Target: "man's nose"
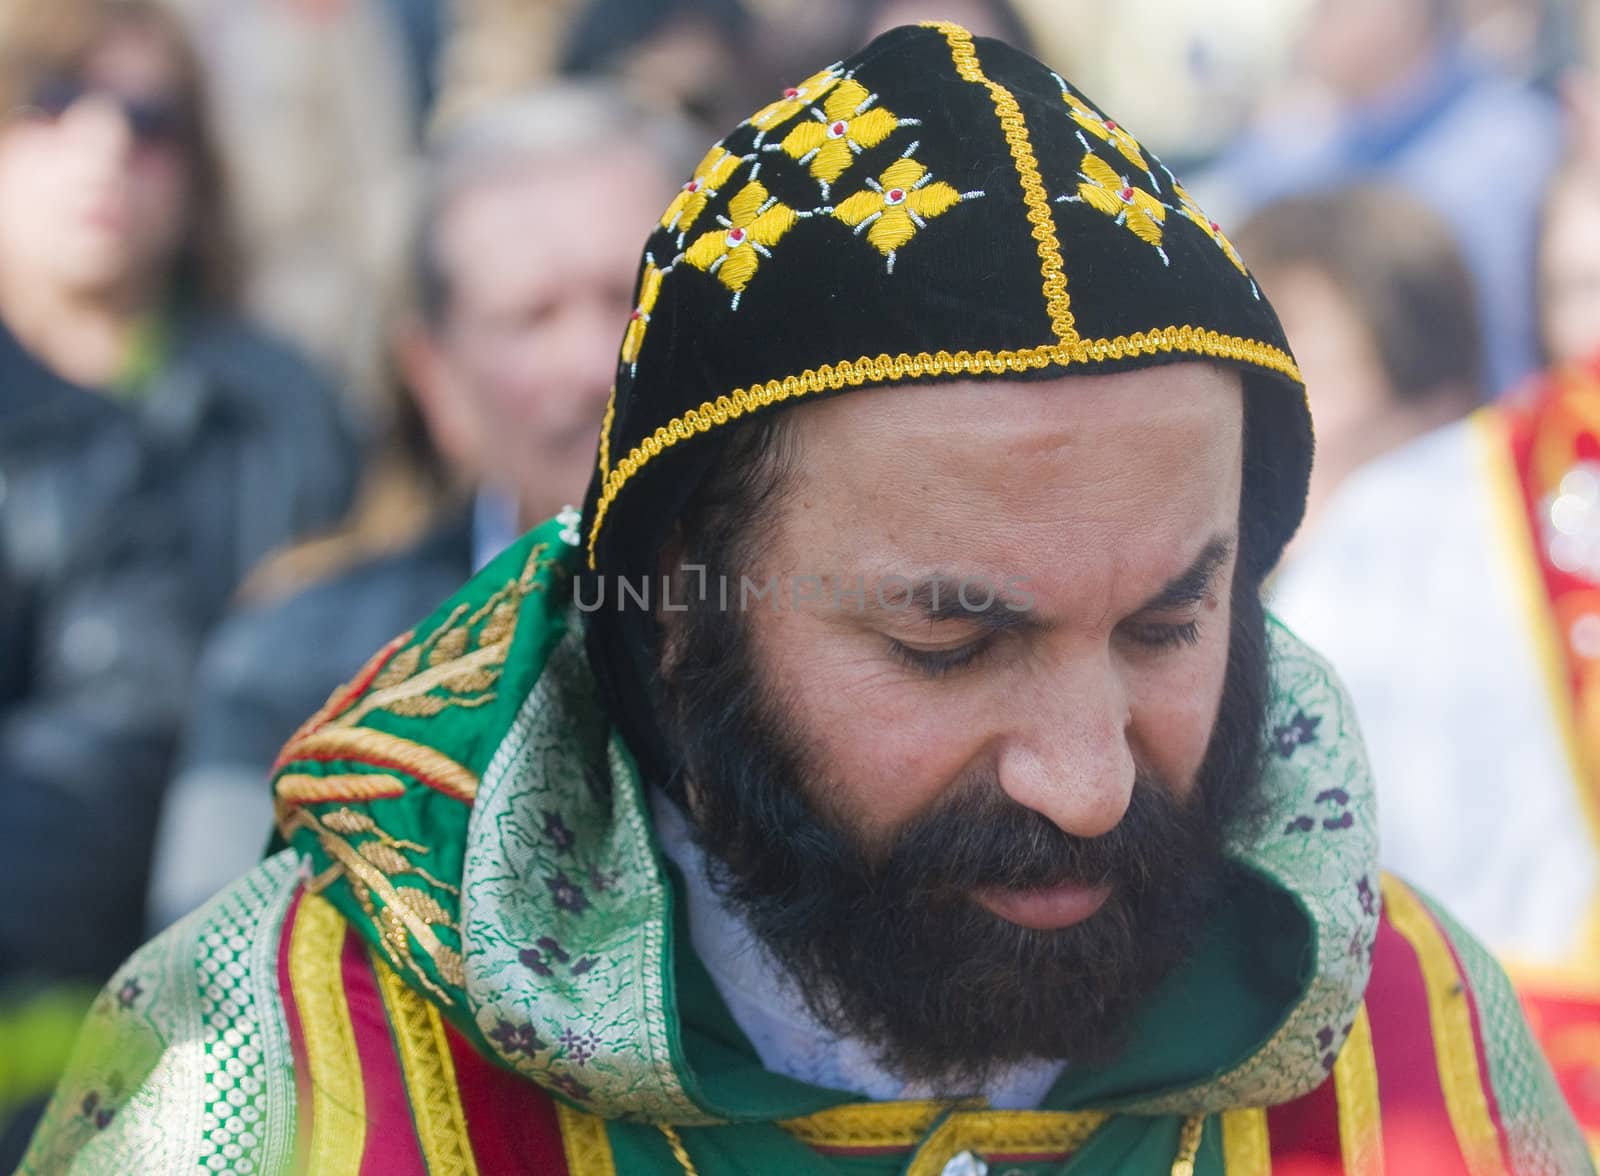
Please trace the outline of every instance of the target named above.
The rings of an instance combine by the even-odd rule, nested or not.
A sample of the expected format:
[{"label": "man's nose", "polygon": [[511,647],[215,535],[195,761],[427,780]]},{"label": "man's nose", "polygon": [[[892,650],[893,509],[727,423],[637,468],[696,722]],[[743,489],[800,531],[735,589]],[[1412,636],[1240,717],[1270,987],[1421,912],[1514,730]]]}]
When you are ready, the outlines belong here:
[{"label": "man's nose", "polygon": [[1107,651],[1096,655],[1082,658],[1045,680],[1024,705],[1015,708],[1012,728],[1001,752],[998,768],[1000,786],[1013,800],[1046,816],[1065,833],[1084,838],[1100,836],[1116,827],[1129,807],[1135,779],[1135,766],[1128,740],[1130,720],[1128,696]]}]

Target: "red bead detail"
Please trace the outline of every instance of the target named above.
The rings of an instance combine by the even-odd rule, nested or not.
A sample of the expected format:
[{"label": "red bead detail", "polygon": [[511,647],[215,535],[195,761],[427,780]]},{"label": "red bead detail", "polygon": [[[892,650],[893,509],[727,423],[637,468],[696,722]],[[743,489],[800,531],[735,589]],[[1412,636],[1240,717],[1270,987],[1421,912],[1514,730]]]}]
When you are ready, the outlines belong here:
[{"label": "red bead detail", "polygon": [[897,204],[901,202],[905,199],[905,193],[903,189],[897,188],[892,188],[886,194],[886,198],[889,203],[893,204]]},{"label": "red bead detail", "polygon": [[800,90],[795,87],[788,87],[783,92],[784,97],[791,100],[797,98],[800,94]]},{"label": "red bead detail", "polygon": [[690,193],[694,193],[698,191],[700,186],[698,180],[692,180],[684,185],[684,190]]},{"label": "red bead detail", "polygon": [[847,132],[847,124],[842,121],[833,123],[830,129],[833,135],[837,137],[842,136]]},{"label": "red bead detail", "polygon": [[1130,187],[1124,187],[1120,194],[1122,199],[1126,202],[1131,202],[1135,191]]},{"label": "red bead detail", "polygon": [[741,228],[733,228],[728,235],[729,239],[735,243],[741,243],[745,237],[745,230]]},{"label": "red bead detail", "polygon": [[1220,227],[1218,223],[1214,221],[1209,221],[1210,229],[1214,232],[1220,232]]},{"label": "red bead detail", "polygon": [[1118,130],[1118,126],[1115,121],[1107,119],[1103,124],[1108,131],[1114,132]]},{"label": "red bead detail", "polygon": [[643,311],[636,309],[630,314],[630,320],[637,321],[643,318]]}]

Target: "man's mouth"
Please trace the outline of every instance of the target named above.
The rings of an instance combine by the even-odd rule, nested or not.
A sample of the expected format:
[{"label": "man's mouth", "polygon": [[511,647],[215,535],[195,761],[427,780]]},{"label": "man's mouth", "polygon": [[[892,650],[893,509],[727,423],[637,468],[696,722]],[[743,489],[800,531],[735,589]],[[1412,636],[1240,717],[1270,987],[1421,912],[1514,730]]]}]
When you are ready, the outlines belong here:
[{"label": "man's mouth", "polygon": [[972,897],[981,906],[1003,919],[1026,928],[1042,931],[1059,930],[1084,921],[1097,912],[1111,894],[1111,886],[1104,884],[1089,885],[1073,881],[1046,887],[1030,889],[984,888],[974,891]]}]

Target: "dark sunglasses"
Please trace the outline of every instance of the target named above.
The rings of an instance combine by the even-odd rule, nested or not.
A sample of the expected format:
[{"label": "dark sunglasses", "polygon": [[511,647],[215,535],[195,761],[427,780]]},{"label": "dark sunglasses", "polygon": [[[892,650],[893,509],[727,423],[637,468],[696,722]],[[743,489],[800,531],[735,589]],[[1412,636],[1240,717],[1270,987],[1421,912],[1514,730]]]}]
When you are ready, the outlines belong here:
[{"label": "dark sunglasses", "polygon": [[154,145],[177,143],[183,138],[188,128],[185,112],[176,100],[168,98],[144,98],[125,95],[107,88],[92,86],[80,78],[69,75],[57,75],[45,79],[36,86],[27,104],[29,108],[48,118],[59,118],[86,96],[95,95],[114,103],[121,111],[134,138],[140,143]]}]

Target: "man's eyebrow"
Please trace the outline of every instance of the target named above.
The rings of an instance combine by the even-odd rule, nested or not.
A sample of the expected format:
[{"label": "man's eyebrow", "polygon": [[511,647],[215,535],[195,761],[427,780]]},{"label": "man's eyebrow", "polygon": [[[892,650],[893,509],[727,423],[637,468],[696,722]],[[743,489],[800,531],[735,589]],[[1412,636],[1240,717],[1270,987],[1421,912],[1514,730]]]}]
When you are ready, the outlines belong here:
[{"label": "man's eyebrow", "polygon": [[1217,572],[1232,554],[1233,544],[1231,539],[1219,535],[1210,540],[1190,566],[1172,579],[1156,594],[1141,605],[1139,612],[1159,612],[1181,608],[1201,602],[1210,594]]},{"label": "man's eyebrow", "polygon": [[888,603],[883,611],[909,614],[918,620],[930,623],[962,621],[996,632],[1024,627],[1030,623],[1029,606],[1014,600],[991,581],[983,578],[937,574],[911,581],[908,590],[901,584],[885,590],[884,596]]}]

